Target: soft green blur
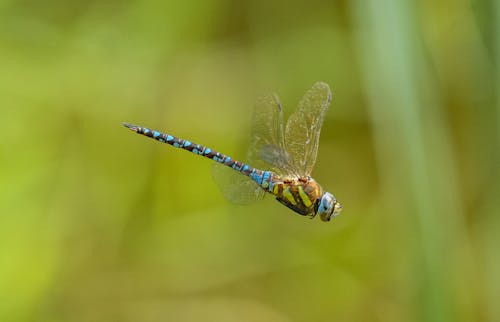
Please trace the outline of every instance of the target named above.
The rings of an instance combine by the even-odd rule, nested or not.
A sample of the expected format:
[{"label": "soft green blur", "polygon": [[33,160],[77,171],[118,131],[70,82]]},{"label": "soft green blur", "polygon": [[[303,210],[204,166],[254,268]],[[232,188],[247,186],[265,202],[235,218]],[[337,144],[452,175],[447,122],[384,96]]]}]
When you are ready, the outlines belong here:
[{"label": "soft green blur", "polygon": [[[0,2],[0,253],[0,321],[219,321],[385,321],[500,321],[500,31],[500,1],[418,1],[382,0],[269,2],[265,1],[6,1]],[[243,160],[249,137],[252,107],[258,95],[273,89],[280,95],[288,115],[306,90],[319,80],[330,83],[335,96],[323,128],[317,164],[313,176],[342,202],[345,211],[330,224],[298,216],[271,198],[245,207],[225,202],[212,179],[210,161],[136,135],[119,125],[123,121],[140,124],[189,139]]]}]

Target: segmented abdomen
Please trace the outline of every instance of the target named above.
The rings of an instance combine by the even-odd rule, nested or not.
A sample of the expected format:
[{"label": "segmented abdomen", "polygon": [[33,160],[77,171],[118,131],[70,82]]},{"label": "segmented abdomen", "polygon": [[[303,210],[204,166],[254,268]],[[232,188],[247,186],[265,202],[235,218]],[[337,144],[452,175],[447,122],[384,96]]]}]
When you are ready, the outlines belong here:
[{"label": "segmented abdomen", "polygon": [[254,168],[242,162],[236,160],[232,160],[230,157],[204,146],[164,133],[141,126],[123,123],[124,126],[137,133],[167,144],[180,148],[201,156],[205,157],[229,167],[249,177],[262,188],[267,191],[272,193],[275,190],[274,183],[276,175],[270,171],[265,171]]}]

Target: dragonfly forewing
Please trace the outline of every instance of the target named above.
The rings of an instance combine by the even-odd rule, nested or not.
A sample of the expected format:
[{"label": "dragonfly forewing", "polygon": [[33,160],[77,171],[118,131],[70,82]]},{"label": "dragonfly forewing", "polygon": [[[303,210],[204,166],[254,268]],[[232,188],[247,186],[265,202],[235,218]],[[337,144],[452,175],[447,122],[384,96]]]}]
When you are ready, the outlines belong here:
[{"label": "dragonfly forewing", "polygon": [[285,142],[286,150],[289,154],[293,165],[298,171],[300,176],[306,176],[310,174],[315,164],[318,150],[320,133],[323,122],[331,101],[332,95],[328,85],[318,81],[304,96],[300,102],[296,111],[289,118],[286,125],[285,136]]}]

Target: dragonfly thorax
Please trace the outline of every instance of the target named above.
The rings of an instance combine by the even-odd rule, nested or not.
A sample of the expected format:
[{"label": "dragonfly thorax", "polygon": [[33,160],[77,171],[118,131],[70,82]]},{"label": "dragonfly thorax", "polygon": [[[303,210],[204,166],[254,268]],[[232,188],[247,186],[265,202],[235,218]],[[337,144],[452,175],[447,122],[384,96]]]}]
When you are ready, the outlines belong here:
[{"label": "dragonfly thorax", "polygon": [[315,180],[310,177],[298,177],[285,178],[275,177],[273,191],[268,191],[275,195],[277,200],[291,209],[300,214],[306,216],[314,217],[316,213],[315,209],[318,202],[322,195],[322,190],[320,185]]}]

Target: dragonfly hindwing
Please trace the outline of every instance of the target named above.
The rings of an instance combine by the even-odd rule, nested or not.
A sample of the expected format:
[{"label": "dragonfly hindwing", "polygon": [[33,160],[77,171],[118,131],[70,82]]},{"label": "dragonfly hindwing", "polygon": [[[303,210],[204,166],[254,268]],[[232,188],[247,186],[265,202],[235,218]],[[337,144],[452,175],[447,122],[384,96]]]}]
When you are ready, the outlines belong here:
[{"label": "dragonfly hindwing", "polygon": [[215,182],[226,199],[236,204],[248,204],[252,202],[263,198],[265,194],[264,190],[248,177],[220,163],[214,163],[212,166],[212,175]]}]

